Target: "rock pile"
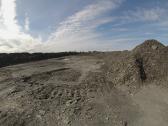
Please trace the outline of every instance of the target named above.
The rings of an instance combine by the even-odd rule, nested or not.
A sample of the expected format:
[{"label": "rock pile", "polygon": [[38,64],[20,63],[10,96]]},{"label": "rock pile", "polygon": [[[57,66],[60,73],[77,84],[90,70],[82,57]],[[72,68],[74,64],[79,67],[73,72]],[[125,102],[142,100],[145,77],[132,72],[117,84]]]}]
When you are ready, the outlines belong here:
[{"label": "rock pile", "polygon": [[155,81],[159,82],[164,80],[168,78],[168,48],[156,40],[148,40],[136,47],[131,51],[117,52],[112,52],[109,56],[109,53],[105,58],[104,70],[107,71],[107,75],[110,81],[116,85],[125,85],[127,86],[129,90],[133,90],[139,88],[139,86],[145,84],[146,82],[150,82],[151,83]]}]

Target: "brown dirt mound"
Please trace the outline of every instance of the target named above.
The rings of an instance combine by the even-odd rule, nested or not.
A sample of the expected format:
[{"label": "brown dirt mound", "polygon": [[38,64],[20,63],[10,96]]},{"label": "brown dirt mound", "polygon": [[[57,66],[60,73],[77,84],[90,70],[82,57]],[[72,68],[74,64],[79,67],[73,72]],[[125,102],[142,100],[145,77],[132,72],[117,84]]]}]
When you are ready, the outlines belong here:
[{"label": "brown dirt mound", "polygon": [[138,46],[132,51],[132,55],[134,56],[136,60],[141,60],[141,64],[143,64],[143,69],[145,70],[146,76],[146,77],[148,81],[161,80],[166,77],[167,77],[168,73],[167,71],[168,69],[168,48],[156,40],[147,40],[142,44]]},{"label": "brown dirt mound", "polygon": [[156,40],[151,39],[153,40],[147,40],[143,43],[139,45],[132,50],[134,54],[135,53],[139,53],[154,52],[159,51],[163,49],[164,48],[166,47],[158,41]]},{"label": "brown dirt mound", "polygon": [[107,75],[110,81],[115,85],[125,85],[127,86],[129,90],[133,90],[139,88],[140,85],[144,85],[145,83],[150,82],[151,83],[155,81],[159,82],[166,79],[168,75],[168,48],[159,42],[155,40],[148,40],[136,47],[131,51],[117,52],[112,52],[109,56],[109,53],[105,58],[105,63],[103,67],[106,72],[107,70]]}]

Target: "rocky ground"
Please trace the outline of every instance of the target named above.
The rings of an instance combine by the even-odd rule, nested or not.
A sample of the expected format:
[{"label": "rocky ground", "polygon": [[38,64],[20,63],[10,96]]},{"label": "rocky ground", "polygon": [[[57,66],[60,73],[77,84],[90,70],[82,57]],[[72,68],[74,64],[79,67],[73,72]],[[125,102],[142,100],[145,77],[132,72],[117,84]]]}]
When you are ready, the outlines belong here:
[{"label": "rocky ground", "polygon": [[0,68],[0,126],[167,126],[168,124],[168,48],[155,40],[149,40],[138,46],[131,51],[86,54],[74,56],[70,56],[22,64]]}]

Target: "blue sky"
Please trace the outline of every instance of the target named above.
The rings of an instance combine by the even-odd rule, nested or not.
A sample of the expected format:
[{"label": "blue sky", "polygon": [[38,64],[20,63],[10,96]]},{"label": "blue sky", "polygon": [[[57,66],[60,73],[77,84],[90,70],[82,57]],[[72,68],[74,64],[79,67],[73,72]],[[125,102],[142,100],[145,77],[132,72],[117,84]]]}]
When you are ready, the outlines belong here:
[{"label": "blue sky", "polygon": [[168,0],[0,0],[0,52],[21,52],[25,51],[34,52],[47,52],[70,51],[78,51],[99,50],[103,51],[120,50],[131,49],[142,42],[147,39],[156,39],[162,42],[163,44],[168,45]]}]

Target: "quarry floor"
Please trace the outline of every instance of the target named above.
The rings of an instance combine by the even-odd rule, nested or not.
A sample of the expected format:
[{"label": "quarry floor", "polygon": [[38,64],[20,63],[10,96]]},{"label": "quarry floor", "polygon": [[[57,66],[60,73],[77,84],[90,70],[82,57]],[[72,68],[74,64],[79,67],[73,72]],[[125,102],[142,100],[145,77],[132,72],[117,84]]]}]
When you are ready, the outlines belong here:
[{"label": "quarry floor", "polygon": [[[142,86],[134,93],[129,93],[125,91],[123,86],[114,87],[104,79],[105,74],[102,71],[101,67],[104,63],[103,59],[92,55],[88,56],[70,56],[63,58],[58,58],[22,64],[0,68],[0,126],[168,126],[168,89],[154,84],[154,83]],[[100,83],[100,85],[94,85],[94,83]]]}]

